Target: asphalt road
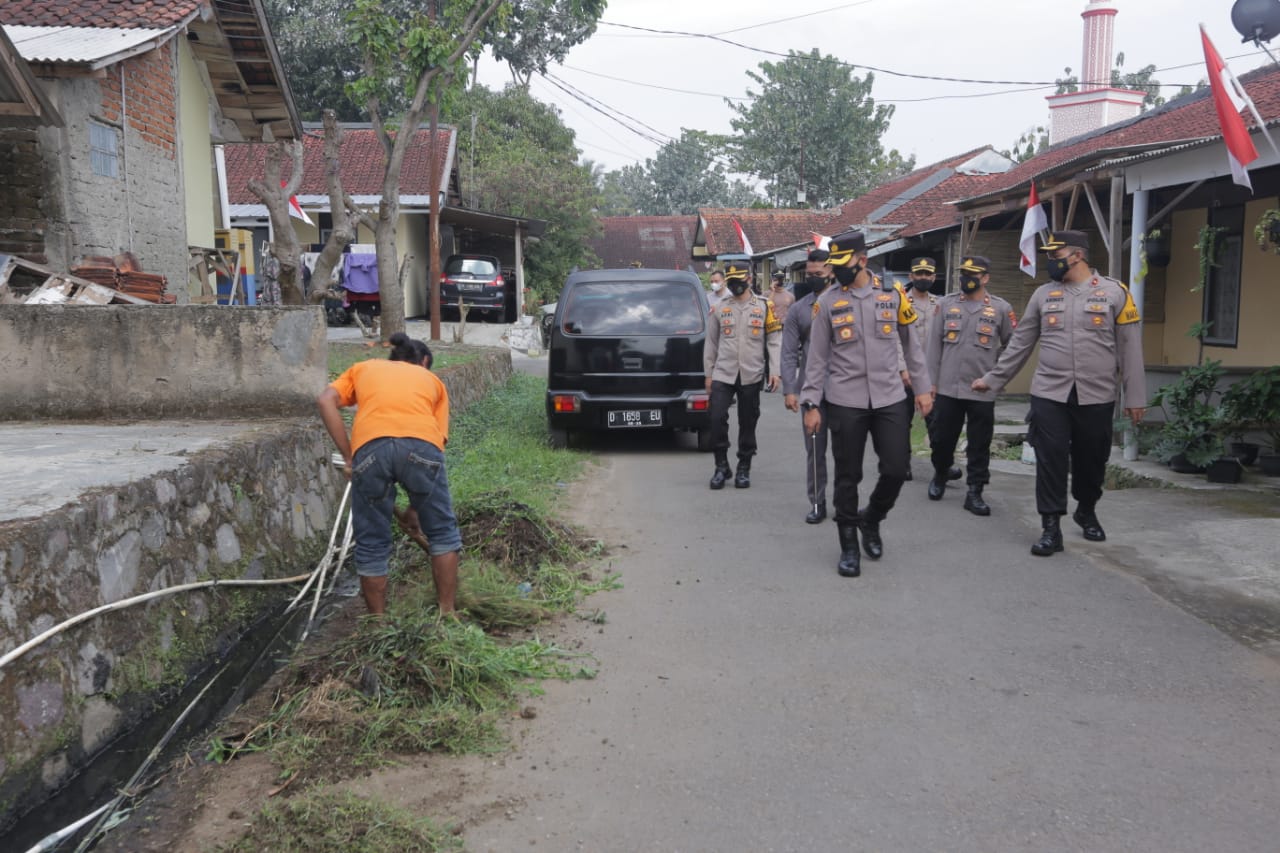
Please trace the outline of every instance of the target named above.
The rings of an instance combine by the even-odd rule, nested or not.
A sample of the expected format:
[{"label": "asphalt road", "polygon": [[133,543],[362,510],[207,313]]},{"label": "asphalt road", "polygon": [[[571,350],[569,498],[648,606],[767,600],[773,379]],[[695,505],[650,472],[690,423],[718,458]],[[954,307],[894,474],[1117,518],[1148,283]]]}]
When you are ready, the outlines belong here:
[{"label": "asphalt road", "polygon": [[635,851],[1277,851],[1280,835],[1280,664],[1153,593],[1145,582],[1095,556],[1125,552],[1120,530],[1091,551],[1070,528],[1065,553],[1046,559],[1029,556],[1031,477],[1000,474],[987,492],[994,516],[980,520],[963,512],[953,490],[941,504],[926,501],[923,459],[883,529],[886,555],[855,580],[837,577],[835,525],[804,525],[803,456],[797,416],[784,411],[780,395],[766,395],[751,489],[709,492],[710,460],[685,439],[607,437],[593,443],[601,464],[576,497],[578,520],[614,546],[610,560],[626,588],[593,597],[609,621],[585,636],[601,667],[596,681],[550,685],[516,753],[485,765],[486,798],[512,805],[466,826],[468,849]]}]

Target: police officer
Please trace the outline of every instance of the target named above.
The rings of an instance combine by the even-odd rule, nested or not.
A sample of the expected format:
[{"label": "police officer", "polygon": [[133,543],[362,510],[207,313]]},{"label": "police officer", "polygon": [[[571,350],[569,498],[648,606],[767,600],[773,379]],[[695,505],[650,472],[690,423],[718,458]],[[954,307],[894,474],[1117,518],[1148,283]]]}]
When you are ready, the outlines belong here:
[{"label": "police officer", "polygon": [[1077,503],[1073,518],[1089,541],[1104,541],[1106,537],[1096,514],[1096,504],[1102,493],[1106,462],[1110,455],[1114,406],[1117,395],[1117,366],[1123,383],[1125,414],[1136,426],[1144,415],[1146,400],[1140,317],[1127,288],[1117,280],[1102,276],[1087,263],[1087,235],[1078,231],[1056,231],[1043,246],[1050,282],[1036,289],[1010,342],[994,368],[972,382],[973,391],[999,390],[1021,369],[1038,340],[1040,353],[1031,388],[1031,424],[1036,452],[1036,502],[1042,521],[1042,535],[1031,548],[1032,554],[1045,557],[1064,549],[1059,519],[1066,512],[1068,465],[1071,473],[1071,492]]},{"label": "police officer", "polygon": [[767,296],[773,307],[775,316],[784,322],[790,308],[795,303],[795,297],[786,287],[786,279],[784,271],[778,270],[773,273],[771,288]]},{"label": "police officer", "polygon": [[[906,290],[907,298],[920,318],[921,336],[926,348],[929,339],[930,323],[935,311],[938,299],[930,291],[936,280],[936,265],[931,257],[918,257],[912,260],[910,270],[910,288]],[[909,372],[900,352],[899,361],[899,368],[909,396],[915,396]],[[926,431],[932,447],[932,428],[935,415],[931,414],[924,418],[926,425]],[[964,474],[957,468],[952,468],[949,473],[949,479],[958,481]],[[913,480],[911,466],[911,450],[909,445],[908,456],[907,481]],[[912,417],[908,425],[910,430],[914,417],[914,408],[911,413]]]},{"label": "police officer", "polygon": [[[715,459],[715,469],[709,484],[712,490],[721,490],[732,473],[736,488],[749,488],[751,460],[757,449],[755,431],[760,409],[760,390],[765,381],[766,362],[772,372],[767,378],[768,390],[775,391],[780,382],[780,351],[782,324],[776,319],[768,301],[749,290],[747,265],[734,260],[725,268],[725,279],[730,295],[712,308],[704,350],[704,367],[707,389],[711,397],[712,448]],[[728,410],[735,396],[738,402],[738,467],[735,475],[728,466]]]},{"label": "police officer", "polygon": [[[817,299],[829,284],[831,272],[827,264],[828,254],[826,250],[813,249],[807,257],[804,287],[808,291],[793,304],[785,317],[781,349],[782,380],[785,407],[794,412],[800,411],[799,394],[804,378],[810,331],[815,313]],[[817,524],[827,517],[826,498],[827,472],[827,431],[825,421],[825,404],[820,400],[817,409],[820,421],[815,435],[805,429],[806,467],[806,486],[810,510],[804,519],[808,524]]]},{"label": "police officer", "polygon": [[975,255],[964,258],[959,268],[961,292],[945,296],[938,303],[928,339],[928,367],[934,382],[934,407],[932,415],[932,464],[935,472],[928,486],[928,498],[937,501],[943,497],[962,427],[967,431],[967,493],[963,508],[978,516],[990,516],[990,508],[983,498],[983,489],[989,481],[990,446],[994,431],[995,393],[974,391],[971,387],[972,377],[982,375],[994,367],[1002,347],[1007,345],[1016,327],[1015,314],[1007,301],[987,292],[990,262],[986,257]]},{"label": "police officer", "polygon": [[[804,383],[800,394],[806,430],[813,435],[823,423],[819,406],[824,402],[835,465],[834,509],[841,551],[837,567],[840,576],[859,576],[858,529],[862,529],[864,550],[874,560],[883,554],[879,525],[894,505],[906,475],[911,399],[907,396],[898,368],[899,342],[909,371],[923,390],[931,387],[918,325],[919,317],[899,285],[886,287],[868,270],[863,233],[855,228],[831,238],[828,262],[839,285],[830,287],[818,298],[810,335]],[[879,479],[864,509],[858,510],[858,486],[862,478],[863,457],[869,433],[879,461]],[[924,416],[931,410],[931,396],[926,390],[914,399]]]}]

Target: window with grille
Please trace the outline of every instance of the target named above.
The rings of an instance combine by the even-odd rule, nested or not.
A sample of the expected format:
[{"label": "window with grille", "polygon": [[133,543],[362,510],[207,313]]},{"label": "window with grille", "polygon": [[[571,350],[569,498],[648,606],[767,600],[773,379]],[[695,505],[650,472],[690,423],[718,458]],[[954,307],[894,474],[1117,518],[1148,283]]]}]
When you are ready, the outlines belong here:
[{"label": "window with grille", "polygon": [[118,161],[119,132],[116,128],[96,122],[90,122],[89,127],[91,167],[94,174],[112,178],[119,178]]}]

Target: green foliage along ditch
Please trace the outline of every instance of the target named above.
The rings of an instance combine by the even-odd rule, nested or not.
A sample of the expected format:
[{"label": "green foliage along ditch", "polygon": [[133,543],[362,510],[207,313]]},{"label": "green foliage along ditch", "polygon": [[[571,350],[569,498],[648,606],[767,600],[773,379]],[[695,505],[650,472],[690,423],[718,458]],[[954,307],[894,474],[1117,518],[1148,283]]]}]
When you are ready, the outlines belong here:
[{"label": "green foliage along ditch", "polygon": [[[435,612],[429,560],[405,537],[394,554],[388,613],[383,619],[362,618],[354,632],[311,647],[277,678],[269,707],[259,707],[258,719],[234,719],[212,740],[207,756],[221,762],[247,751],[268,751],[285,777],[297,779],[290,789],[311,799],[297,805],[277,805],[261,812],[236,849],[270,849],[279,826],[298,819],[321,850],[320,839],[343,839],[341,808],[333,807],[330,827],[317,803],[332,783],[414,752],[490,752],[506,746],[504,725],[525,697],[539,693],[541,679],[592,678],[594,661],[584,654],[568,651],[533,634],[534,627],[558,614],[574,613],[587,594],[620,586],[617,576],[593,572],[591,562],[602,546],[552,516],[551,511],[580,472],[585,456],[546,446],[543,409],[545,381],[517,373],[506,385],[453,419],[447,453],[447,468],[465,545],[458,599],[462,620],[442,618]],[[598,611],[582,618],[604,622]],[[393,849],[353,846],[340,849]]]}]

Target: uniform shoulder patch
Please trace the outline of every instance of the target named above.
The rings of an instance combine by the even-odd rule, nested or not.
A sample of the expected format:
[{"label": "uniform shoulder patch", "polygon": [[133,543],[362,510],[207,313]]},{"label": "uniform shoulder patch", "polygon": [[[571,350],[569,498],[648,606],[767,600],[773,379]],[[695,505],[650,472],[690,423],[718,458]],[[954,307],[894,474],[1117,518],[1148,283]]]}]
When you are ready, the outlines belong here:
[{"label": "uniform shoulder patch", "polygon": [[905,326],[913,324],[920,318],[909,300],[906,296],[905,292],[900,284],[895,283],[894,288],[899,293],[898,320],[899,325]]},{"label": "uniform shoulder patch", "polygon": [[1124,288],[1125,301],[1119,315],[1115,321],[1117,325],[1125,325],[1135,323],[1141,320],[1140,314],[1129,290]]},{"label": "uniform shoulder patch", "polygon": [[781,330],[783,325],[774,312],[772,303],[766,300],[766,311],[765,328],[766,334],[772,334]]}]

